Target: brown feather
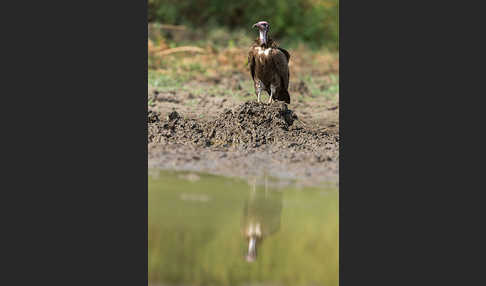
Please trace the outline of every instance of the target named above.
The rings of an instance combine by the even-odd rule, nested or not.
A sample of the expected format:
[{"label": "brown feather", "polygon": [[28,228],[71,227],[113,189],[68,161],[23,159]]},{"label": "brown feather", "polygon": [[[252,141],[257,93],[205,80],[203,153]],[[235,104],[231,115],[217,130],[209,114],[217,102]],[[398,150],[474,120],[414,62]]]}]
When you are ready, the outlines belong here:
[{"label": "brown feather", "polygon": [[[263,83],[265,91],[269,94],[271,94],[270,86],[272,85],[276,87],[275,93],[273,95],[273,99],[290,103],[290,96],[288,92],[289,78],[289,74],[288,63],[291,55],[284,49],[279,47],[277,43],[268,37],[266,44],[262,44],[259,38],[257,38],[249,50],[248,59],[251,74],[254,82],[255,92],[257,92],[257,82]],[[266,49],[270,49],[268,54],[263,53]]]}]

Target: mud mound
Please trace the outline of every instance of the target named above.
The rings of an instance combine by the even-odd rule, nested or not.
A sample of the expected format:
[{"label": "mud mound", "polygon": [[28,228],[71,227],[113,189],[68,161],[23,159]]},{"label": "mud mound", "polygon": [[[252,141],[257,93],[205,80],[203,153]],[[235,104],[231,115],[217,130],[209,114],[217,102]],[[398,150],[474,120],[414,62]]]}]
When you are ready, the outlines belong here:
[{"label": "mud mound", "polygon": [[251,127],[254,129],[266,129],[281,128],[287,131],[294,121],[298,119],[297,115],[288,109],[286,104],[282,102],[276,102],[270,105],[257,103],[253,101],[249,101],[238,106],[234,111],[228,110],[222,114],[217,121],[230,122],[238,122],[243,127]]},{"label": "mud mound", "polygon": [[282,102],[275,102],[271,104],[263,104],[252,101],[241,104],[232,110],[228,109],[219,114],[215,120],[187,119],[174,111],[167,116],[166,120],[149,124],[149,142],[191,144],[206,146],[221,146],[225,147],[236,146],[243,149],[254,148],[267,144],[272,144],[295,149],[308,150],[321,146],[333,138],[317,130],[308,129],[299,121],[297,116],[293,111],[288,109],[286,104]]},{"label": "mud mound", "polygon": [[237,144],[246,147],[257,147],[264,144],[276,142],[278,138],[282,136],[285,131],[289,131],[297,117],[292,111],[288,109],[285,103],[276,102],[270,105],[257,103],[253,101],[246,102],[238,106],[233,110],[225,110],[217,119],[212,122],[212,131],[209,133],[213,142],[224,144]]}]

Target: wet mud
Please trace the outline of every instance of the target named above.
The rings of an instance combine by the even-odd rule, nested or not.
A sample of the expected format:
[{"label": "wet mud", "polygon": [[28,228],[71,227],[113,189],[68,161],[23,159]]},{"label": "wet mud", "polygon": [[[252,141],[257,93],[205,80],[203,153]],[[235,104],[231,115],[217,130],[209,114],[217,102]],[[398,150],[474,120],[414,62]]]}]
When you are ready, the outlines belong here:
[{"label": "wet mud", "polygon": [[[261,103],[251,100],[241,103],[221,98],[213,98],[209,100],[202,98],[199,102],[209,102],[209,108],[197,108],[189,109],[185,106],[176,104],[169,109],[165,103],[162,108],[149,108],[148,123],[149,167],[154,168],[198,171],[230,176],[245,177],[265,175],[283,179],[294,180],[305,185],[315,185],[324,182],[338,183],[339,145],[339,136],[337,123],[337,107],[329,109],[319,105],[310,105],[302,102],[294,104],[300,111],[294,111],[284,102]],[[326,112],[334,115],[334,121],[325,116]],[[195,100],[193,95],[190,99]]]}]

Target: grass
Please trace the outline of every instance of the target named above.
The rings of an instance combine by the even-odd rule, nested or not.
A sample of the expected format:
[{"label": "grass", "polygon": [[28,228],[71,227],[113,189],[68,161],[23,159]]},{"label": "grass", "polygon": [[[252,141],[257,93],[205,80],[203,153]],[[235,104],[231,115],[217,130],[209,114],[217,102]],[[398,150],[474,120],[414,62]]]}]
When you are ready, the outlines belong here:
[{"label": "grass", "polygon": [[[149,76],[148,85],[156,89],[160,92],[169,92],[173,91],[180,92],[189,92],[198,97],[210,94],[218,97],[222,97],[226,98],[231,97],[234,101],[241,102],[248,100],[249,96],[253,98],[255,95],[253,86],[253,82],[249,79],[241,80],[238,82],[242,89],[229,89],[227,86],[215,84],[187,85],[191,80],[188,75],[184,76],[177,74],[165,74],[155,71],[149,71]],[[317,100],[323,100],[337,105],[339,101],[339,75],[335,74],[330,74],[329,76],[323,77],[313,77],[309,75],[302,76],[298,79],[303,81],[309,90],[308,94],[303,96],[297,91],[299,98],[305,101],[310,102]],[[187,105],[197,105],[197,99],[186,101]],[[268,100],[268,96],[266,92],[262,92],[262,101]],[[154,103],[149,99],[149,106]],[[290,91],[291,95],[295,92]]]},{"label": "grass", "polygon": [[314,77],[310,75],[307,75],[299,77],[299,80],[304,82],[310,93],[306,96],[300,97],[305,101],[310,102],[318,100],[324,100],[328,102],[337,104],[339,100],[339,74],[332,74],[322,77]]},{"label": "grass", "polygon": [[[159,38],[154,39],[149,46],[155,50],[160,47],[193,46],[203,48],[206,52],[202,54],[175,54],[159,57],[149,52],[148,86],[162,92],[189,92],[197,96],[212,95],[220,97],[230,97],[236,101],[246,101],[249,97],[255,97],[253,83],[249,74],[249,69],[247,62],[248,47],[252,40],[247,34],[240,32],[228,33],[227,31],[215,29],[204,38],[192,39],[181,39],[177,42]],[[291,87],[303,80],[309,92],[303,95],[299,92],[290,92],[305,101],[323,100],[335,104],[339,103],[339,77],[338,54],[325,48],[318,50],[311,49],[303,45],[297,45],[293,47],[286,47],[291,54],[290,70],[291,74]],[[268,95],[263,92],[263,100],[268,100]],[[215,81],[214,79],[225,80],[224,83]],[[235,74],[240,76],[234,77]]]},{"label": "grass", "polygon": [[148,85],[162,91],[165,91],[165,89],[177,89],[181,87],[185,80],[185,78],[181,77],[176,77],[172,75],[163,74],[159,72],[149,70],[148,75]]}]

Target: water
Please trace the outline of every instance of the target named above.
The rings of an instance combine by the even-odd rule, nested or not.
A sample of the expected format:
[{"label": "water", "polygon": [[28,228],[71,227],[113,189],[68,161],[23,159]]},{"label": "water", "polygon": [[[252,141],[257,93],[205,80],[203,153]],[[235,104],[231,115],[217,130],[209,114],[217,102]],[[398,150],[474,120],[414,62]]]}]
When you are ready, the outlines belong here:
[{"label": "water", "polygon": [[338,189],[329,187],[313,188],[273,188],[274,182],[268,179],[250,182],[213,176],[173,172],[161,172],[149,177],[149,267],[148,272],[150,285],[322,285],[330,286],[338,285]]}]

